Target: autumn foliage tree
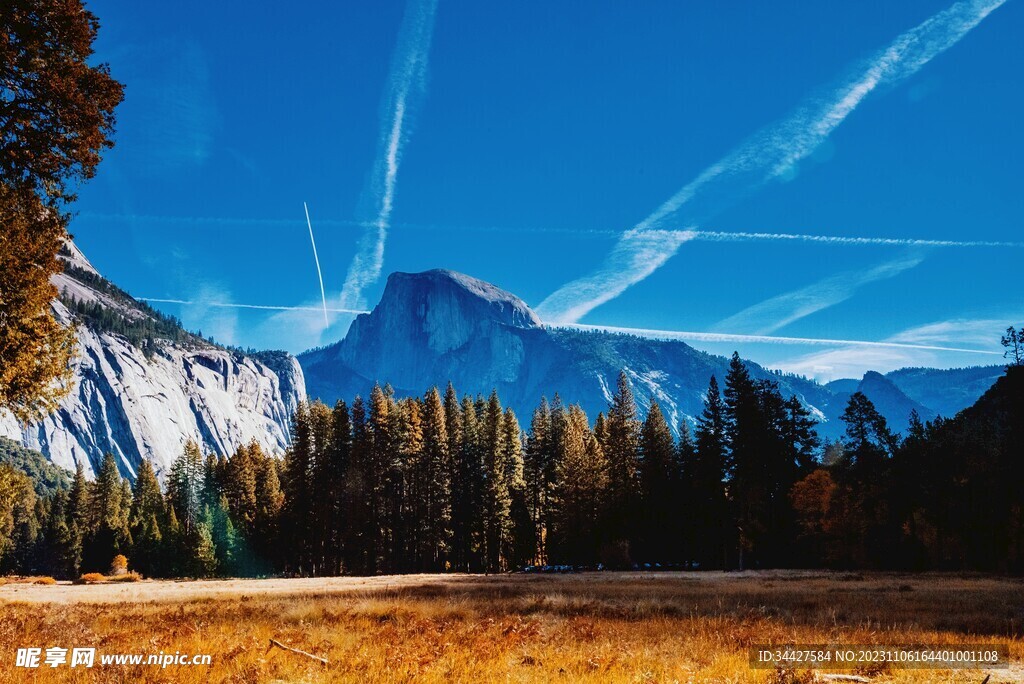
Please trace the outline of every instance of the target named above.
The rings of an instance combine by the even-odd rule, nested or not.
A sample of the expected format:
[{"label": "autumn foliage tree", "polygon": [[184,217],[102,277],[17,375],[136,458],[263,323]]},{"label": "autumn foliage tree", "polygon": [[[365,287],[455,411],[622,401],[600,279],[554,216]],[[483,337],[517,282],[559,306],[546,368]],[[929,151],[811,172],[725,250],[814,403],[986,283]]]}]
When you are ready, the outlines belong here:
[{"label": "autumn foliage tree", "polygon": [[10,409],[19,420],[28,421],[54,409],[58,400],[68,392],[71,376],[68,364],[74,349],[74,331],[56,320],[49,305],[58,293],[48,278],[62,269],[57,256],[64,233],[64,223],[55,212],[45,207],[36,195],[27,189],[9,185],[0,181],[0,316],[0,407]]},{"label": "autumn foliage tree", "polygon": [[49,304],[58,294],[48,279],[62,269],[56,257],[66,236],[67,210],[77,184],[94,176],[103,149],[111,147],[115,108],[123,98],[123,86],[111,77],[106,65],[90,65],[99,21],[77,0],[6,0],[0,6],[0,232],[0,405],[13,411],[19,419],[27,421],[53,409],[67,388],[69,360],[73,351],[73,333],[56,320]]}]

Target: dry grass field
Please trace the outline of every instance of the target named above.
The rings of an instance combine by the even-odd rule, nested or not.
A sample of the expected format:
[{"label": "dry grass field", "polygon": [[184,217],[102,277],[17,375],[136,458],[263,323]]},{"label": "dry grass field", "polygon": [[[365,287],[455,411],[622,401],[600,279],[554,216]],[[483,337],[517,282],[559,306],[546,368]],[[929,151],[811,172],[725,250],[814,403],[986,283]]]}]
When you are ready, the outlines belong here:
[{"label": "dry grass field", "polygon": [[[0,682],[41,681],[94,682],[746,682],[825,682],[824,673],[856,673],[872,682],[973,682],[1024,682],[1024,580],[951,574],[851,574],[781,571],[752,573],[613,573],[552,576],[434,576],[185,582],[143,582],[111,585],[9,584],[0,587]],[[999,670],[901,670],[878,667],[855,671],[757,670],[748,667],[748,647],[763,644],[808,643],[865,644],[970,644],[1010,643],[1012,668]],[[15,668],[15,649],[28,646],[96,647],[98,664],[92,668]],[[100,654],[177,652],[212,655],[212,665],[99,665]],[[276,647],[268,651],[269,639],[328,659],[327,665]]]}]

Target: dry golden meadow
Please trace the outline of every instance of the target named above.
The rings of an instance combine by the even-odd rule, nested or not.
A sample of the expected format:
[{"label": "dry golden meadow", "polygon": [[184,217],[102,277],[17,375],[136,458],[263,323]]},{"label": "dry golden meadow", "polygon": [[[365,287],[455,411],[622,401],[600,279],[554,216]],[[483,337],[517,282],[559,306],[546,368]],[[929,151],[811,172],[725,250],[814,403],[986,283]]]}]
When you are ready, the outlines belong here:
[{"label": "dry golden meadow", "polygon": [[[89,585],[8,583],[0,588],[0,681],[135,682],[786,682],[826,681],[820,675],[832,672],[752,670],[748,665],[748,647],[771,643],[903,644],[912,643],[946,644],[1009,643],[1012,662],[1010,670],[960,671],[878,669],[856,673],[874,682],[968,682],[1024,682],[1024,580],[985,576],[937,574],[857,574],[780,571],[752,573],[611,573],[570,575],[444,576],[155,582]],[[210,653],[212,666],[119,666],[25,670],[14,667],[18,646],[94,646],[98,653]],[[328,659],[327,665],[276,647],[268,651],[269,639]]]}]

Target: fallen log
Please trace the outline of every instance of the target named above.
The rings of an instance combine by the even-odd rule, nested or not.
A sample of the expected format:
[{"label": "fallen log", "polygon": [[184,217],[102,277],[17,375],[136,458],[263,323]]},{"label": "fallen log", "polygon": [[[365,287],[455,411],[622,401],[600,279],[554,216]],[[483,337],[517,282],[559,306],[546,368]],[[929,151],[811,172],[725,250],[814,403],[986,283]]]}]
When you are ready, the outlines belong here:
[{"label": "fallen log", "polygon": [[319,662],[324,665],[328,665],[330,662],[326,659],[298,649],[287,646],[274,639],[269,639],[270,645],[268,651],[272,648],[275,647],[294,653],[301,655]]}]

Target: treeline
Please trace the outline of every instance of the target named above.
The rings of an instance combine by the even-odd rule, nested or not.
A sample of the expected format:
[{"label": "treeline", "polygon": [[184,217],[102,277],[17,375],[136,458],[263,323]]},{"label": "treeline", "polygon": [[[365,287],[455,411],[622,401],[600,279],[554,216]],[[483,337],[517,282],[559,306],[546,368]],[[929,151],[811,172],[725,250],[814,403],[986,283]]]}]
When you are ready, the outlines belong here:
[{"label": "treeline", "polygon": [[123,336],[134,346],[151,355],[155,350],[155,339],[162,339],[177,343],[185,343],[194,342],[194,336],[182,329],[176,319],[164,316],[156,317],[142,316],[130,317],[97,301],[80,300],[68,295],[62,295],[61,300],[71,313],[88,327],[98,332],[111,333]]},{"label": "treeline", "polygon": [[[280,460],[265,453],[256,442],[239,448],[230,460],[206,454],[193,442],[188,442],[169,472],[164,493],[149,462],[143,460],[133,483],[120,476],[115,458],[107,454],[94,481],[87,481],[80,465],[69,486],[47,497],[39,497],[33,491],[31,478],[10,466],[0,466],[0,573],[37,574],[74,579],[83,573],[108,571],[115,555],[124,554],[131,560],[132,569],[151,577],[253,576],[272,573],[274,568],[267,559],[276,558],[276,525],[283,499],[279,485]],[[258,496],[259,502],[246,511],[243,506]]]},{"label": "treeline", "polygon": [[[222,344],[211,336],[204,336],[202,331],[191,332],[185,329],[178,318],[161,312],[144,301],[134,299],[126,292],[98,274],[65,261],[63,265],[64,273],[75,280],[97,291],[107,295],[127,308],[135,310],[139,315],[126,315],[97,301],[80,300],[65,291],[60,293],[60,299],[75,317],[91,329],[123,336],[134,346],[142,350],[150,357],[156,350],[155,340],[164,340],[180,345],[210,345],[239,354],[253,356],[258,350]],[[71,254],[65,245],[60,252],[66,256]]]},{"label": "treeline", "polygon": [[654,565],[695,568],[833,567],[1021,571],[1024,567],[1024,499],[1022,495],[1024,371],[1015,366],[972,408],[952,419],[923,424],[914,416],[906,438],[893,433],[865,395],[854,393],[842,417],[846,428],[843,440],[819,444],[814,421],[797,397],[784,398],[773,380],[755,380],[735,354],[722,388],[711,378],[702,412],[692,430],[683,422],[675,439],[660,407],[653,403],[641,422],[627,377],[622,374],[608,410],[591,422],[580,408],[542,400],[525,428],[497,395],[459,397],[453,387],[429,390],[422,398],[396,398],[389,388],[374,387],[368,398],[328,407],[318,402],[300,405],[292,423],[292,446],[280,461],[251,443],[227,459],[204,455],[189,443],[170,469],[164,493],[147,462],[142,464],[132,487],[119,477],[114,459],[108,456],[95,482],[87,483],[79,470],[69,490],[37,498],[28,480],[0,470],[0,501],[14,501],[6,513],[0,506],[0,570],[66,576],[106,568],[116,553],[127,554],[134,569],[153,577],[269,574],[314,575],[463,571],[498,572],[550,564],[615,568]]}]

